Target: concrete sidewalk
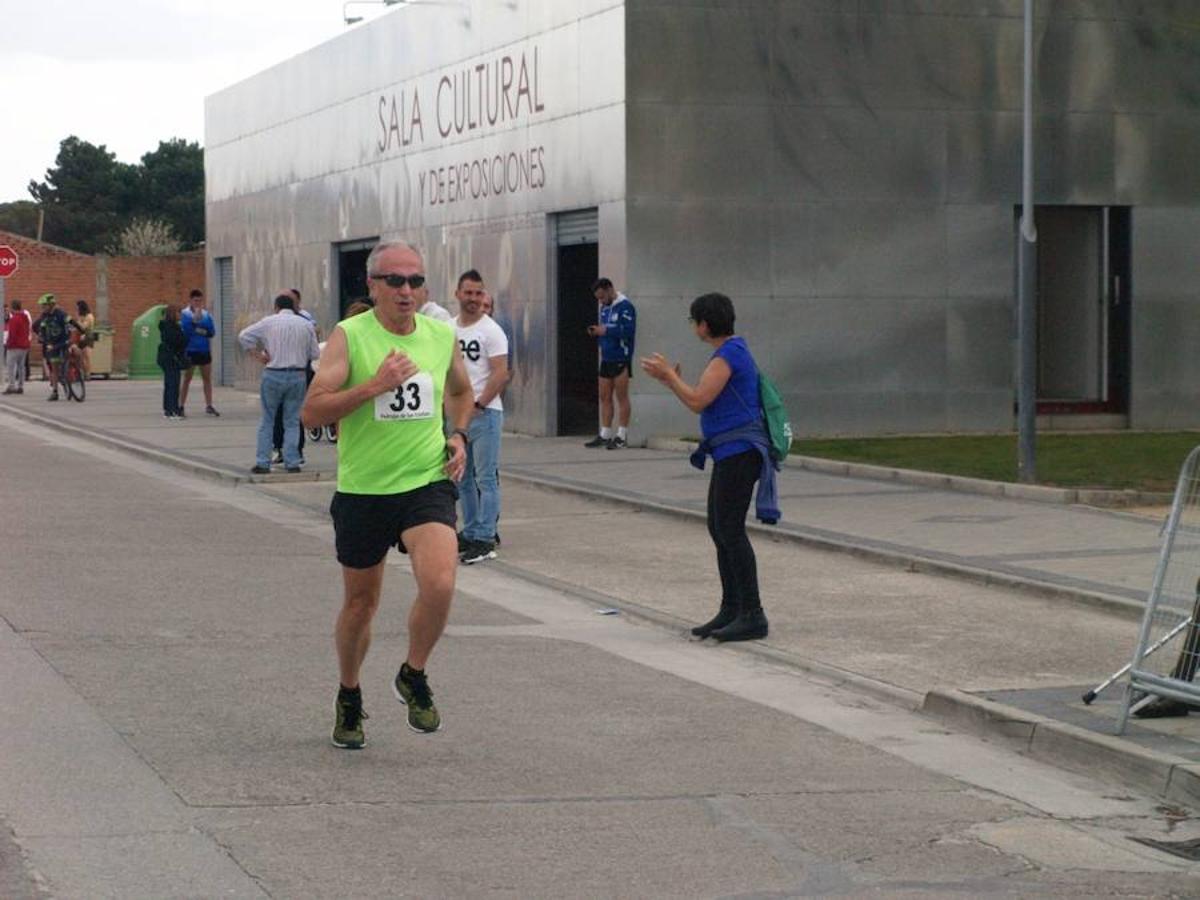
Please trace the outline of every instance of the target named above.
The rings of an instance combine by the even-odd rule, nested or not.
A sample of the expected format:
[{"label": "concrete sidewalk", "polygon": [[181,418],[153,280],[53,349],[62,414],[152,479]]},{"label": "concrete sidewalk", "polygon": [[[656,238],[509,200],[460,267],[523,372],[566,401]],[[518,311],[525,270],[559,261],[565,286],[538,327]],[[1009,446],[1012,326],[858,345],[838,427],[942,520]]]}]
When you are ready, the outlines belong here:
[{"label": "concrete sidewalk", "polygon": [[[807,619],[790,630],[783,610],[769,640],[746,648],[933,713],[1066,766],[1113,777],[1189,803],[1200,799],[1200,742],[1200,718],[1134,723],[1122,739],[1111,735],[1120,690],[1112,689],[1092,706],[1083,706],[1079,694],[1126,661],[1136,635],[1136,616],[1156,563],[1162,517],[988,496],[914,484],[848,477],[787,466],[779,478],[784,521],[772,528],[753,526],[773,541],[755,541],[785,567],[789,547],[835,550],[912,572],[947,574],[1009,593],[963,596],[961,608],[882,598],[862,615],[887,616],[886,628],[860,622],[851,640],[846,621],[806,612]],[[323,441],[308,444],[303,475],[250,476],[259,403],[256,395],[220,388],[214,401],[222,417],[192,416],[182,422],[163,420],[158,411],[159,384],[152,382],[91,383],[86,403],[45,403],[42,385],[32,384],[22,397],[0,397],[0,409],[198,473],[229,481],[256,482],[279,498],[317,511],[329,503],[336,463],[336,448]],[[702,521],[708,476],[691,468],[679,451],[639,449],[612,451],[585,449],[581,439],[540,439],[507,435],[503,468],[505,479],[697,522]],[[575,591],[595,590],[596,600],[674,628],[696,613],[655,592],[575,579]],[[514,540],[501,557],[515,572],[559,584],[568,576]],[[926,639],[936,632],[921,666],[898,665],[893,641]],[[1008,646],[1030,624],[1042,631],[1039,647]],[[522,511],[506,503],[504,529],[520,533]],[[837,582],[838,557],[830,557],[830,583]],[[662,577],[681,578],[666,560]]]}]

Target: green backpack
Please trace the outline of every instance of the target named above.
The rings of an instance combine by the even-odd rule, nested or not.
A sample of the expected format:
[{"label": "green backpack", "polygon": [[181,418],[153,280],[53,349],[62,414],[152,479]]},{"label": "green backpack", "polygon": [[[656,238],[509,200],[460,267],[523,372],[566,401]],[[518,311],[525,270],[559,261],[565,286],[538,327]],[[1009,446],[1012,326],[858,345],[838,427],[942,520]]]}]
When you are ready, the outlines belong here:
[{"label": "green backpack", "polygon": [[777,462],[784,460],[790,451],[793,436],[793,432],[782,396],[777,387],[760,369],[758,378],[763,417],[769,440],[771,458]]},{"label": "green backpack", "polygon": [[[770,458],[777,464],[787,457],[790,451],[793,435],[786,407],[777,387],[761,370],[757,368],[760,399],[760,414],[767,433]],[[749,413],[750,407],[734,388],[734,394]]]}]

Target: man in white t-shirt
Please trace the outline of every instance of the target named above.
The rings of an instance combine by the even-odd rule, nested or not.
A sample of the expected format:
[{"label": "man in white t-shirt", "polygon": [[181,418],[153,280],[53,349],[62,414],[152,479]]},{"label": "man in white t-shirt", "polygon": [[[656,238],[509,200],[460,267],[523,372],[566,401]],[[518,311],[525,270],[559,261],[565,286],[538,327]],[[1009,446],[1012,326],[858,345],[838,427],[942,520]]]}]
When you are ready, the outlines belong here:
[{"label": "man in white t-shirt", "polygon": [[483,313],[484,283],[479,273],[472,268],[460,276],[455,295],[461,311],[454,322],[460,347],[475,396],[475,414],[468,428],[469,436],[465,474],[459,488],[463,515],[463,529],[460,536],[460,561],[468,565],[496,557],[495,537],[500,508],[498,469],[503,418],[503,408],[500,396],[508,376],[508,341],[502,329],[490,317]]}]

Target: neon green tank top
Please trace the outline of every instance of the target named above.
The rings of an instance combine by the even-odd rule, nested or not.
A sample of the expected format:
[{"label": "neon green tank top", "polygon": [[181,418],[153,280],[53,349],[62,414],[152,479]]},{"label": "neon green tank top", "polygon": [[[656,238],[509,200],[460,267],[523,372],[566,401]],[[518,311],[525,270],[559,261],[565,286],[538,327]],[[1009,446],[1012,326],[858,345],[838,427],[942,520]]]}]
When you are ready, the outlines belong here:
[{"label": "neon green tank top", "polygon": [[345,493],[379,495],[406,492],[446,478],[442,402],[445,381],[457,344],[452,326],[421,315],[415,316],[416,328],[411,335],[398,335],[384,329],[374,313],[363,313],[338,323],[347,338],[349,375],[344,387],[351,387],[370,380],[391,348],[407,354],[421,371],[398,389],[363,404],[338,422],[338,490]]}]

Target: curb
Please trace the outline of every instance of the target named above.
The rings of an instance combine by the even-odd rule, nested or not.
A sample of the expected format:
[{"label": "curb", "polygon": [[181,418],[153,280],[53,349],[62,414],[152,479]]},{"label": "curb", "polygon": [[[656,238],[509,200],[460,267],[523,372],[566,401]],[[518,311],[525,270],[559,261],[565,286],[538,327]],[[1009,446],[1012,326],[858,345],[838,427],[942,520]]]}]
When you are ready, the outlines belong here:
[{"label": "curb", "polygon": [[[748,522],[747,531],[776,540],[785,540],[817,549],[847,554],[872,561],[903,568],[907,571],[951,577],[977,584],[1019,590],[1037,597],[1064,601],[1118,615],[1131,620],[1140,620],[1145,609],[1142,602],[1118,596],[1068,587],[1051,582],[974,567],[909,552],[888,549],[848,539]],[[645,510],[701,522],[706,520],[705,513],[696,510],[641,498],[634,498],[601,489],[529,474],[513,468],[506,468],[502,477],[552,490],[602,500],[635,509]]]},{"label": "curb", "polygon": [[1118,736],[1100,734],[955,689],[935,689],[928,692],[920,709],[923,714],[984,739],[998,742],[1022,754],[1088,777],[1117,782],[1190,807],[1200,806],[1200,764],[1177,756],[1141,747]]},{"label": "curb", "polygon": [[322,477],[320,473],[311,473],[259,475],[214,465],[169,451],[124,439],[102,429],[88,428],[48,417],[0,402],[0,411],[30,423],[49,428],[77,438],[88,440],[163,465],[172,467],[201,477],[233,484],[286,483],[310,481],[330,480],[329,476]]},{"label": "curb", "polygon": [[[1071,505],[1076,504],[1115,509],[1136,506],[1171,505],[1173,493],[1083,488],[1058,488],[1039,485],[1029,485],[860,463],[791,454],[784,462],[786,466],[832,475],[906,484],[928,488],[1053,504]],[[697,442],[670,438],[649,438],[646,445],[650,449],[690,453],[697,446]]]},{"label": "curb", "polygon": [[[779,649],[760,640],[737,643],[737,650],[823,679],[838,687],[848,687],[905,709],[916,711],[921,708],[923,698],[920,691],[907,688],[830,664],[807,658]],[[685,620],[673,614],[615,596],[601,593],[517,566],[500,559],[488,564],[512,576],[553,590],[583,602],[619,609],[624,616],[664,629],[685,632],[695,622]]]}]

